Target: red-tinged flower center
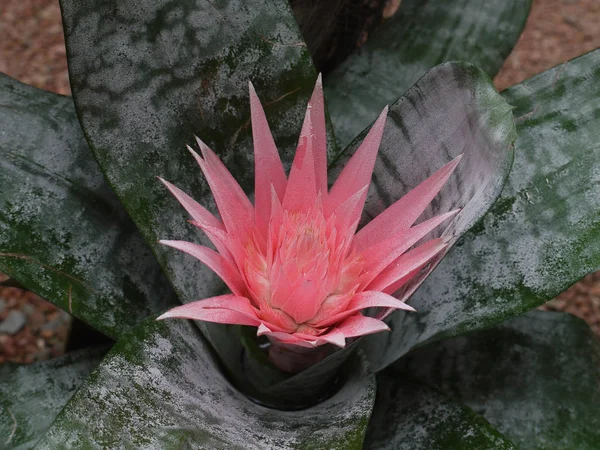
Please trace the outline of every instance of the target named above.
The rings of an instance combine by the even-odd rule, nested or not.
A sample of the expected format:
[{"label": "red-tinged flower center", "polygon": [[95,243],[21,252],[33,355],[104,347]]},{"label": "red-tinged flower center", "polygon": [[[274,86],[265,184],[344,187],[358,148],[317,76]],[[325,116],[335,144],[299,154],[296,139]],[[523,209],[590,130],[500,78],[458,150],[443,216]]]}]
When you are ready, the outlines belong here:
[{"label": "red-tinged flower center", "polygon": [[246,280],[255,304],[259,309],[264,318],[290,332],[296,331],[317,336],[321,331],[310,326],[311,320],[318,316],[322,307],[330,299],[339,305],[345,298],[349,299],[357,287],[357,279],[362,270],[362,258],[354,256],[347,257],[348,249],[347,243],[341,242],[335,226],[335,216],[326,221],[321,207],[315,206],[312,210],[305,212],[282,211],[282,215],[271,222],[265,254],[253,241],[247,248],[245,271]]}]

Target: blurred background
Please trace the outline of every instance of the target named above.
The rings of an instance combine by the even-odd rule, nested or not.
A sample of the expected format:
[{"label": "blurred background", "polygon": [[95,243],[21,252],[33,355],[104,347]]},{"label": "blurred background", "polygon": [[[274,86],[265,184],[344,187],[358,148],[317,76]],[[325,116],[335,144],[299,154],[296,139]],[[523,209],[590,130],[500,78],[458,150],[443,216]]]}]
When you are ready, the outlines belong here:
[{"label": "blurred background", "polygon": [[[587,52],[600,47],[600,0],[533,0],[533,6],[523,33],[511,54],[494,80],[497,89],[502,90],[547,69]],[[58,0],[0,0],[0,71],[31,85],[65,95],[70,93],[63,34]],[[69,315],[33,294],[15,287],[0,287],[0,363],[7,361],[27,363],[57,356],[64,352],[70,329],[81,324],[73,324]],[[291,0],[302,27],[318,27],[324,31],[318,42],[308,43],[320,69],[324,71],[338,63],[339,59],[367,40],[369,32],[379,21],[392,16],[400,5],[400,0],[369,0],[332,3],[348,9],[331,14],[331,0]],[[544,305],[544,309],[570,312],[584,319],[600,336],[600,272],[585,278],[560,296]],[[328,21],[328,17],[337,17],[336,22]],[[346,39],[350,29],[353,39]],[[352,48],[339,48],[349,43]],[[7,278],[0,274],[0,283]]]}]

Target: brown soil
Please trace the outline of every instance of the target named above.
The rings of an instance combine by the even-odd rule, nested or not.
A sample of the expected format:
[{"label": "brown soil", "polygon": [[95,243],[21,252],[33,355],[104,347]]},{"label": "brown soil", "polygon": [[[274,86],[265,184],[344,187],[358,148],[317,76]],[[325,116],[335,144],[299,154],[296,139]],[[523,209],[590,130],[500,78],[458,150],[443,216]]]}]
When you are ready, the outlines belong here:
[{"label": "brown soil", "polygon": [[[494,80],[497,87],[501,90],[547,69],[600,46],[600,3],[596,0],[535,0],[525,29],[515,48]],[[31,85],[62,94],[70,94],[60,13],[57,0],[7,0],[0,7],[0,27],[2,34],[0,41],[0,71]],[[47,325],[62,320],[62,314],[55,307],[34,295],[14,288],[0,288],[0,299],[4,299],[4,307],[0,314],[0,323],[13,309],[26,312],[28,322],[16,335],[0,334],[0,363],[5,361],[28,362],[58,355],[63,351],[68,328],[68,320],[57,327]],[[566,311],[584,318],[600,336],[600,272],[587,277],[560,296],[543,306],[547,309]],[[390,0],[390,12],[399,0]]]},{"label": "brown soil", "polygon": [[66,95],[70,93],[67,70],[66,55],[60,12],[57,0],[3,0],[0,9],[0,30],[2,30],[2,39],[0,39],[0,71],[31,85],[51,91]]},{"label": "brown soil", "polygon": [[499,91],[529,78],[538,73],[600,47],[600,2],[596,0],[533,0],[533,5],[524,30],[515,47],[494,80]]},{"label": "brown soil", "polygon": [[[9,361],[20,363],[29,363],[58,356],[64,353],[70,322],[70,315],[60,310],[50,303],[31,293],[17,288],[3,287],[0,291],[0,324],[12,313],[24,314],[27,322],[15,333],[0,333],[0,364]],[[0,274],[0,281],[7,279]]]}]

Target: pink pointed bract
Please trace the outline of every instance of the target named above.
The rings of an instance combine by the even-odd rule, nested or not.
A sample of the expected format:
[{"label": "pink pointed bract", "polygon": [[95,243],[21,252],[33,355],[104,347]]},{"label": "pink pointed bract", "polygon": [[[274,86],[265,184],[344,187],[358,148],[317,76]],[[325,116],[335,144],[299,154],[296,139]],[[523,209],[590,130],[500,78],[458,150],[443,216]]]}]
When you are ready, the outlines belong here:
[{"label": "pink pointed bract", "polygon": [[191,216],[194,224],[204,231],[218,251],[190,242],[165,240],[160,242],[196,257],[216,273],[231,290],[231,294],[209,298],[173,308],[157,319],[184,318],[221,323],[256,326],[258,335],[265,335],[279,343],[311,348],[329,343],[344,348],[347,339],[387,330],[387,325],[380,320],[362,314],[365,308],[414,311],[403,299],[392,295],[446,248],[448,240],[440,237],[414,246],[433,230],[458,212],[452,211],[414,225],[418,218],[444,185],[459,162],[460,157],[448,163],[356,233],[386,121],[387,106],[328,192],[327,183],[325,113],[320,76],[308,106],[290,175],[286,176],[263,110],[254,88],[250,84],[250,98],[255,157],[255,202],[254,206],[233,177],[212,150],[198,139],[202,157],[188,147],[198,163],[213,193],[220,215],[220,220],[186,194],[165,180],[161,180]]}]

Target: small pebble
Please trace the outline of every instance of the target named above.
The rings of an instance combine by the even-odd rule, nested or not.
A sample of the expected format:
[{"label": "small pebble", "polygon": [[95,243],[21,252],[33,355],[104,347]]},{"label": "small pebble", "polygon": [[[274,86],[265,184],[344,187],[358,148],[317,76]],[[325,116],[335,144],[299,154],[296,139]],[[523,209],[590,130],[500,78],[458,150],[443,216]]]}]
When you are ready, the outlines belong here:
[{"label": "small pebble", "polygon": [[46,329],[43,329],[40,333],[41,336],[46,339],[50,339],[54,334],[54,332],[50,330]]},{"label": "small pebble", "polygon": [[36,311],[30,315],[28,319],[30,327],[34,330],[37,330],[44,324],[45,320],[44,314],[38,311]]},{"label": "small pebble", "polygon": [[0,324],[0,332],[5,334],[14,335],[20,331],[25,325],[27,320],[26,315],[22,312],[18,310],[12,310],[8,315]]},{"label": "small pebble", "polygon": [[45,331],[49,331],[53,333],[59,329],[63,324],[64,322],[63,318],[60,316],[53,319],[46,323],[42,326],[42,332]]},{"label": "small pebble", "polygon": [[21,306],[21,310],[28,316],[29,316],[36,311],[35,307],[33,305],[29,304],[26,303]]}]

